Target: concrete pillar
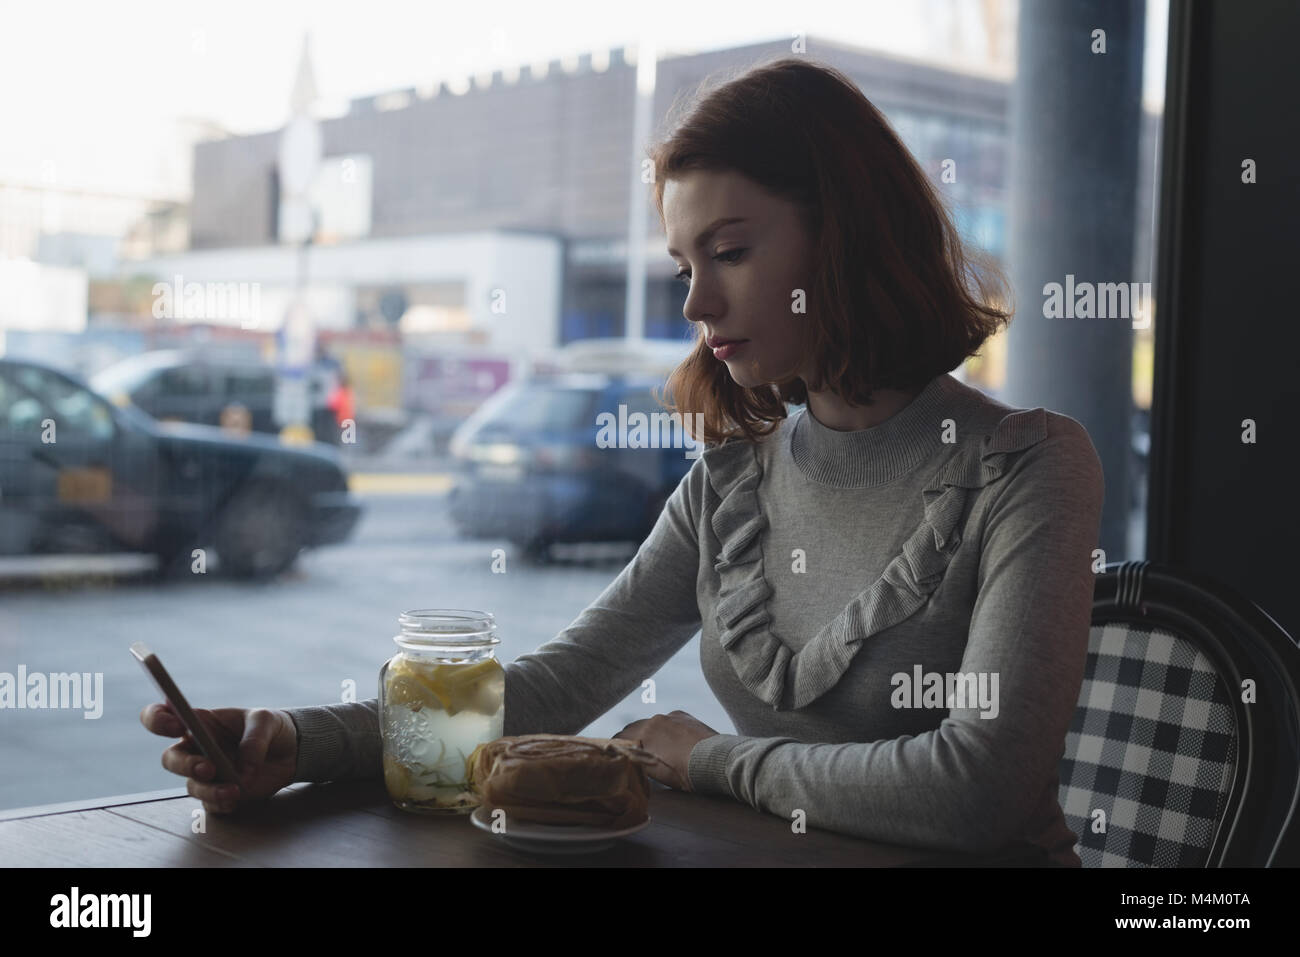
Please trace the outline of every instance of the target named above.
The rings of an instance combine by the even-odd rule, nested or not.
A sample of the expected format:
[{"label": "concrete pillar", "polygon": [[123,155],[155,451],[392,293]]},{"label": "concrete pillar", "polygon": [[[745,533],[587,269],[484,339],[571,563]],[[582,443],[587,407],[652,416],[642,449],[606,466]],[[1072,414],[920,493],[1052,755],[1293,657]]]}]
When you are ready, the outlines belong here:
[{"label": "concrete pillar", "polygon": [[[1152,277],[1133,275],[1145,10],[1145,0],[1034,0],[1019,4],[1017,72],[1010,103],[1009,225],[1008,256],[1017,309],[1007,334],[1007,380],[1003,401],[1021,407],[1041,406],[1074,417],[1087,428],[1102,460],[1107,485],[1100,540],[1107,562],[1142,557],[1128,554],[1130,416],[1132,408],[1132,320],[1123,318],[1045,318],[1046,284],[1081,284],[1149,282]],[[1104,31],[1105,53],[1093,52],[1103,39],[1095,31]]]}]

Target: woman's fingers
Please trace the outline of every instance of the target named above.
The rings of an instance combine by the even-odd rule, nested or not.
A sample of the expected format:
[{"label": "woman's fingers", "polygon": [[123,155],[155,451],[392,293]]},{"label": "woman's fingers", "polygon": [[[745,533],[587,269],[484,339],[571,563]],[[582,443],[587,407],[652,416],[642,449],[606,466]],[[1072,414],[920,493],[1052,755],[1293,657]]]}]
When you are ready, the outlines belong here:
[{"label": "woman's fingers", "polygon": [[164,750],[162,757],[162,766],[167,770],[184,777],[209,778],[212,773],[211,763],[202,753],[197,751],[187,735],[182,741]]},{"label": "woman's fingers", "polygon": [[[201,751],[181,720],[167,703],[155,703],[144,708],[140,715],[141,722],[149,731],[164,736],[181,738],[163,751],[161,762],[164,769],[186,778],[187,792],[202,802],[209,813],[231,813],[237,808],[241,792],[237,782],[215,781],[216,771],[212,763]],[[274,714],[268,710],[265,715],[249,720],[245,726],[240,751],[245,771],[259,766],[264,760],[275,729]],[[222,732],[230,732],[233,725],[232,716],[211,712]],[[196,708],[196,715],[203,721],[205,715]],[[229,709],[237,717],[243,713],[236,709]],[[211,729],[212,721],[204,721]]]},{"label": "woman's fingers", "polygon": [[239,796],[238,786],[230,782],[218,782],[211,780],[216,773],[212,765],[202,754],[192,750],[187,736],[186,740],[163,751],[162,762],[163,768],[187,778],[187,790],[189,794],[203,802],[206,810],[215,813],[230,813],[236,808]]},{"label": "woman's fingers", "polygon": [[187,781],[187,789],[189,794],[202,802],[206,811],[212,813],[230,813],[234,811],[238,803],[238,786],[226,783],[204,783],[191,778]]},{"label": "woman's fingers", "polygon": [[[150,732],[181,739],[163,751],[161,762],[164,769],[186,778],[187,792],[202,802],[206,811],[214,813],[230,813],[235,810],[242,793],[238,782],[215,780],[217,772],[211,760],[205,756],[174,710],[166,703],[148,705],[141,713],[141,722]],[[214,734],[220,747],[223,736],[233,736],[234,742],[239,743],[245,779],[251,778],[264,761],[276,727],[274,713],[267,710],[264,715],[243,722],[243,712],[239,709],[224,709],[220,713],[196,709],[196,715]]]},{"label": "woman's fingers", "polygon": [[646,772],[650,777],[668,787],[680,790],[687,789],[679,773],[656,755],[656,763]]},{"label": "woman's fingers", "polygon": [[616,738],[634,741],[640,746],[640,733],[641,727],[647,724],[650,719],[639,719],[630,723],[612,736]]},{"label": "woman's fingers", "polygon": [[168,705],[156,703],[147,706],[143,709],[140,716],[142,724],[151,732],[160,735],[170,737],[178,737],[186,733],[184,724]]}]

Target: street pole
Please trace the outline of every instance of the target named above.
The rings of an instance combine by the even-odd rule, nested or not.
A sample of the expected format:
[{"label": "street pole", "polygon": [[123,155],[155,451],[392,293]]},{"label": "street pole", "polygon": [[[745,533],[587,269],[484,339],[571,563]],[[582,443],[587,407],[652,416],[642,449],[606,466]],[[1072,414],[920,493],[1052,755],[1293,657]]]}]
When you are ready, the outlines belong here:
[{"label": "street pole", "polygon": [[657,55],[652,43],[643,43],[638,47],[634,100],[634,115],[627,243],[625,321],[625,338],[632,341],[644,339],[646,266],[645,251],[648,219],[646,187],[642,174],[643,162],[642,150],[649,136],[654,93]]},{"label": "street pole", "polygon": [[294,296],[281,330],[281,347],[278,365],[277,420],[282,425],[281,438],[287,443],[308,443],[314,440],[311,418],[310,378],[315,350],[315,334],[307,298],[308,252],[316,227],[316,217],[311,198],[311,192],[323,152],[322,135],[311,106],[316,97],[310,62],[308,38],[304,37],[303,48],[291,101],[290,116],[281,138],[278,166],[282,188],[279,222],[280,240],[297,244],[297,264]]}]

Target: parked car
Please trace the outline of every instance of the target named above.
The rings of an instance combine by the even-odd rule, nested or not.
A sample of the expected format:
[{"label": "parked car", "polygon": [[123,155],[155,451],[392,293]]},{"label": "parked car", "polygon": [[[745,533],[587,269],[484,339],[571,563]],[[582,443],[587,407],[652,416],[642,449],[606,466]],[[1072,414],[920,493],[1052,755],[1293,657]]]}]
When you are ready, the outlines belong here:
[{"label": "parked car", "polygon": [[[129,402],[159,421],[177,421],[225,427],[244,420],[249,431],[274,434],[281,430],[274,414],[277,379],[275,367],[265,363],[235,359],[208,358],[201,353],[185,350],[156,350],[127,358],[90,377],[91,387],[118,405]],[[319,378],[314,375],[311,381],[312,418],[310,424],[317,439],[334,441],[338,433],[334,413],[328,408]]]},{"label": "parked car", "polygon": [[608,413],[617,419],[622,404],[624,414],[665,412],[650,390],[663,384],[663,377],[598,374],[542,375],[502,389],[475,412],[454,435],[450,447],[457,463],[457,478],[450,497],[451,516],[462,535],[471,538],[503,538],[522,547],[529,558],[545,558],[554,542],[641,541],[651,531],[668,497],[693,463],[688,447],[637,448],[600,446],[599,414]]},{"label": "parked car", "polygon": [[288,447],[264,435],[232,439],[219,429],[198,425],[159,423],[131,405],[116,407],[75,376],[32,362],[0,360],[0,554],[137,551],[156,555],[163,570],[189,566],[193,548],[215,548],[222,569],[238,577],[267,578],[291,566],[302,548],[344,541],[355,526],[361,510],[350,494],[335,451],[328,446]]}]

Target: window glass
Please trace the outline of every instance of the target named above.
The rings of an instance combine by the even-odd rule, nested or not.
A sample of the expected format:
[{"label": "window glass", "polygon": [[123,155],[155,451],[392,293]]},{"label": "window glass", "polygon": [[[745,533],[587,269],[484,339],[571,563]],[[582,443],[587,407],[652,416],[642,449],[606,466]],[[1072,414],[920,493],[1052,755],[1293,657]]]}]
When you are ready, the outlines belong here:
[{"label": "window glass", "polygon": [[[743,17],[704,17],[704,5],[665,0],[652,18],[614,4],[606,17],[583,16],[577,5],[464,4],[451,31],[441,4],[404,4],[400,37],[384,14],[347,5],[270,5],[257,25],[258,55],[242,56],[225,4],[195,0],[182,23],[101,13],[70,57],[59,4],[27,4],[0,63],[3,134],[0,151],[0,290],[0,391],[0,466],[65,493],[112,489],[103,536],[137,563],[169,558],[172,574],[103,589],[105,555],[77,546],[55,556],[70,569],[57,593],[38,582],[11,601],[0,571],[0,672],[105,673],[105,714],[21,712],[1,750],[0,809],[178,787],[137,715],[157,694],[122,661],[124,635],[156,649],[192,703],[205,707],[297,707],[372,696],[401,610],[435,606],[481,609],[497,615],[502,662],[530,652],[568,627],[617,575],[648,533],[645,521],[699,455],[642,443],[633,422],[611,436],[600,413],[660,414],[667,377],[708,323],[689,323],[644,156],[699,87],[792,52],[847,75],[894,127],[967,241],[989,253],[1010,278],[1033,252],[1082,283],[1151,279],[1168,0],[1146,0],[1146,15],[1053,29],[1075,4],[984,0],[807,4],[794,28],[786,6],[749,5]],[[1027,365],[1127,414],[1085,422],[1105,462],[1108,509],[1123,508],[1134,532],[1127,551],[1107,541],[1107,560],[1141,559],[1155,328],[1138,328],[1116,349],[1037,349],[999,333],[952,373],[995,399],[1012,398]],[[723,733],[735,728],[702,679],[698,637],[665,663],[656,706],[632,694],[578,732],[608,737],[639,717],[680,708]],[[1022,269],[1014,328],[1114,329],[1115,321],[1043,317],[1043,279]],[[722,330],[746,328],[756,289],[739,284],[733,297],[711,303]],[[64,438],[95,436],[39,462],[29,454],[47,418]],[[643,362],[572,350],[591,342],[666,347]],[[52,529],[17,558],[39,564],[76,530]],[[1104,28],[1109,46],[1084,69],[1069,58]],[[27,362],[76,371],[93,384],[92,395],[52,372],[18,371]],[[1092,255],[1133,245],[1132,263],[1092,270]],[[749,255],[717,268],[760,284]],[[238,577],[240,563],[267,563],[265,576]],[[145,65],[157,82],[143,84],[121,64]],[[1085,227],[1076,213],[1081,195],[1098,215]],[[19,543],[0,525],[0,552]]]},{"label": "window glass", "polygon": [[158,396],[174,398],[203,396],[209,391],[209,372],[203,367],[187,365],[164,370],[157,376]]},{"label": "window glass", "polygon": [[40,422],[49,415],[36,397],[19,388],[4,375],[0,373],[0,433],[9,438],[17,440],[23,437],[36,435],[40,428]]},{"label": "window glass", "polygon": [[598,394],[593,390],[536,385],[523,388],[507,399],[490,420],[493,426],[504,426],[517,433],[571,430],[595,423],[594,408]]},{"label": "window glass", "polygon": [[90,392],[59,376],[41,369],[26,367],[17,370],[15,378],[20,390],[28,394],[29,403],[25,404],[21,398],[13,405],[19,410],[20,424],[25,427],[37,405],[53,419],[57,430],[55,434],[87,436],[98,439],[107,439],[115,435],[112,414],[107,404]]},{"label": "window glass", "polygon": [[263,401],[274,392],[274,378],[272,373],[259,370],[234,370],[225,375],[227,399],[238,401]]}]

